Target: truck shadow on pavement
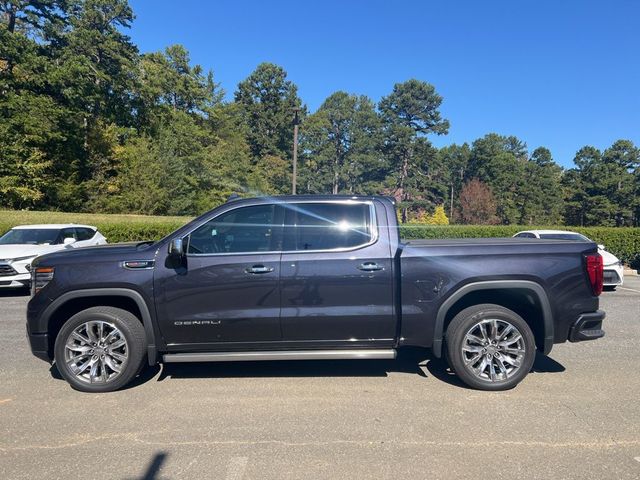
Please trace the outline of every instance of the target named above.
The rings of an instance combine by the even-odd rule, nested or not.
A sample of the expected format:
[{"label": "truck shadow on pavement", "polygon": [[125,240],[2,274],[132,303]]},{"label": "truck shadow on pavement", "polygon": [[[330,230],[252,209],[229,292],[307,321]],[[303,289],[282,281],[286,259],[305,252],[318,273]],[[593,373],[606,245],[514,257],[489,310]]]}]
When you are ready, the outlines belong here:
[{"label": "truck shadow on pavement", "polygon": [[[454,386],[468,389],[448,366],[445,360],[434,357],[429,350],[417,348],[407,348],[399,351],[396,360],[373,360],[359,361],[355,360],[313,361],[265,361],[193,363],[182,363],[158,365],[145,367],[137,377],[121,390],[133,388],[150,381],[158,374],[157,382],[169,379],[221,378],[318,377],[386,377],[390,373],[407,373],[426,378],[430,375],[439,380]],[[531,373],[560,373],[565,371],[565,367],[548,356],[537,353]],[[63,380],[55,364],[50,367],[50,372],[53,378]]]},{"label": "truck shadow on pavement", "polygon": [[27,288],[5,288],[0,290],[0,298],[17,297],[25,297],[30,295],[30,290]]},{"label": "truck shadow on pavement", "polygon": [[[407,373],[426,378],[430,375],[439,380],[458,387],[467,388],[449,368],[445,360],[434,357],[429,350],[417,348],[407,348],[398,352],[398,357],[394,360],[369,360],[365,361],[349,360],[319,361],[274,361],[164,364],[157,380],[199,378],[292,377],[384,377],[391,373]],[[537,353],[531,372],[544,373],[559,373],[565,371],[565,367],[549,357]]]}]

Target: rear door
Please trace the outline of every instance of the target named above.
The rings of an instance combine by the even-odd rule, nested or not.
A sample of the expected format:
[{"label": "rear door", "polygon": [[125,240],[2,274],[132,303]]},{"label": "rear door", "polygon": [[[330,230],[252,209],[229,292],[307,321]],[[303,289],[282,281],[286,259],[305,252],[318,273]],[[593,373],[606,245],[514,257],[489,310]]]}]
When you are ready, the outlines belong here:
[{"label": "rear door", "polygon": [[281,320],[283,340],[311,347],[345,345],[343,346],[393,345],[396,325],[393,306],[393,267],[386,229],[379,229],[378,225],[386,225],[386,219],[383,209],[375,210],[373,201],[314,201],[286,204],[283,251],[281,266]]}]

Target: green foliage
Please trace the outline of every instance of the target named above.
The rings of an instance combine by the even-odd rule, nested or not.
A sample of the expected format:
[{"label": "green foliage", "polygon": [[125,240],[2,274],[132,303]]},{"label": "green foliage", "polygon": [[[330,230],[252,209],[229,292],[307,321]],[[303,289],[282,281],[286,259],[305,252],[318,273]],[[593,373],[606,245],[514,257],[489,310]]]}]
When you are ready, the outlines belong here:
[{"label": "green foliage", "polygon": [[[3,208],[197,215],[235,192],[245,195],[269,195],[289,193],[291,184],[294,111],[298,109],[301,118],[298,179],[300,193],[382,194],[395,196],[404,222],[443,206],[452,223],[561,224],[588,226],[640,226],[640,149],[628,140],[619,140],[602,152],[588,145],[576,152],[575,167],[564,172],[544,146],[530,152],[519,138],[491,133],[468,144],[434,148],[429,136],[447,134],[450,123],[440,115],[443,99],[431,84],[415,78],[397,84],[377,103],[367,97],[341,91],[331,94],[317,111],[309,116],[294,84],[283,67],[263,62],[239,85],[228,103],[211,72],[194,63],[182,45],[170,45],[164,51],[140,54],[127,33],[135,16],[127,0],[0,0],[0,204]],[[485,185],[492,196],[464,189],[475,181]]]},{"label": "green foliage", "polygon": [[640,150],[627,140],[619,140],[603,152],[591,146],[584,147],[577,152],[574,161],[577,167],[566,172],[563,181],[567,199],[566,210],[567,223],[588,226],[592,225],[627,226],[639,223],[639,192]]},{"label": "green foliage", "polygon": [[42,211],[18,211],[0,210],[0,232],[3,233],[17,225],[51,223],[70,223],[85,224],[96,226],[107,238],[110,243],[160,239],[190,221],[192,217],[186,217],[127,215],[121,215],[74,213]]},{"label": "green foliage", "polygon": [[302,128],[301,149],[304,153],[304,166],[300,183],[308,193],[364,193],[373,192],[384,178],[384,159],[380,151],[381,133],[381,122],[375,110],[375,105],[368,97],[352,95],[342,92],[336,92],[326,99],[317,112],[307,118]]},{"label": "green foliage", "polygon": [[[430,168],[437,156],[437,151],[426,138],[430,133],[439,135],[448,133],[449,124],[448,120],[442,119],[439,111],[443,98],[436,93],[434,86],[422,81],[412,79],[406,82],[395,84],[392,93],[381,100],[379,108],[383,124],[384,142],[384,150],[387,156],[389,166],[386,183],[387,189],[400,203],[402,223],[407,222],[410,209],[419,209],[433,203]],[[428,184],[430,189],[424,189]]]},{"label": "green foliage", "polygon": [[247,127],[247,138],[253,157],[258,159],[268,155],[288,158],[292,153],[293,121],[294,109],[299,109],[303,106],[297,94],[297,86],[287,79],[287,73],[282,67],[269,63],[262,63],[251,73],[247,79],[239,83],[235,96],[235,100],[240,107],[241,114]]}]

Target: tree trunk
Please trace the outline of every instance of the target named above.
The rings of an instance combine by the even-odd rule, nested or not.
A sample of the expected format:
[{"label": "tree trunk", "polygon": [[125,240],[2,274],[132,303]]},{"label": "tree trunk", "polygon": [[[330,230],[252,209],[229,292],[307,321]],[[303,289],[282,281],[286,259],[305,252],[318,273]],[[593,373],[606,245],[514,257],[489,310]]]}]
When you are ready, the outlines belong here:
[{"label": "tree trunk", "polygon": [[8,18],[8,30],[10,33],[14,33],[15,29],[17,12],[17,7],[15,4],[9,9]]}]

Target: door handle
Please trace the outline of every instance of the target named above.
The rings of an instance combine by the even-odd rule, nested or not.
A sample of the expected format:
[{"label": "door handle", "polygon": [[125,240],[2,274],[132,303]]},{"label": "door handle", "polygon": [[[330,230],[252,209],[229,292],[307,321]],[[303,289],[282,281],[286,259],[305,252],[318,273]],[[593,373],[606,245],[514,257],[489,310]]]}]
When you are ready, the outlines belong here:
[{"label": "door handle", "polygon": [[384,267],[377,264],[378,263],[372,262],[365,262],[358,266],[359,271],[360,270],[369,272],[376,271],[384,270]]},{"label": "door handle", "polygon": [[262,274],[269,273],[274,271],[274,267],[267,267],[263,265],[254,265],[254,266],[246,268],[244,272],[251,274]]}]

